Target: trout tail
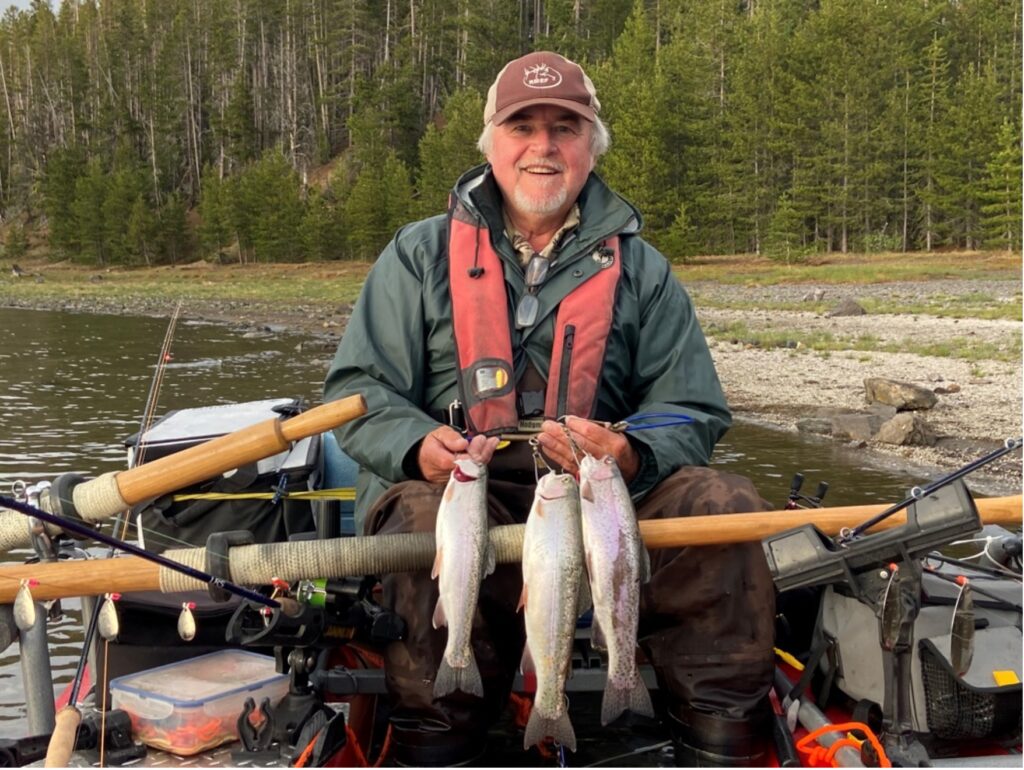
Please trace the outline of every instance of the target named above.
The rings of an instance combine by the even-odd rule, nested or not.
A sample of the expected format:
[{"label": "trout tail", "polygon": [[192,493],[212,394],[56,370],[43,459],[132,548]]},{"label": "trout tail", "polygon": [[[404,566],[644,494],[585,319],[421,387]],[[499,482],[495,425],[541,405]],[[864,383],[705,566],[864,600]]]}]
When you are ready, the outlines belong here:
[{"label": "trout tail", "polygon": [[433,694],[436,699],[450,694],[456,690],[482,698],[485,696],[481,676],[474,655],[470,653],[465,667],[453,668],[443,656],[437,674]]},{"label": "trout tail", "polygon": [[557,719],[547,719],[541,716],[535,708],[531,711],[524,737],[524,750],[541,743],[545,737],[550,737],[562,745],[574,752],[576,751],[576,737],[567,711],[564,711]]},{"label": "trout tail", "polygon": [[636,714],[650,717],[654,717],[654,711],[649,693],[641,677],[637,674],[633,678],[631,687],[616,688],[610,680],[604,692],[602,703],[601,724],[606,725],[612,722],[628,709]]}]

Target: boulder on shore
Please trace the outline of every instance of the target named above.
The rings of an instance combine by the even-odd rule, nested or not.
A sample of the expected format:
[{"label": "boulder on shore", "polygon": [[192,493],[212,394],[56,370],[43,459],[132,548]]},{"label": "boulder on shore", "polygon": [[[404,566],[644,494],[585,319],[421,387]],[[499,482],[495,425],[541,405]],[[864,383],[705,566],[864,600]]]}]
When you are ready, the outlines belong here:
[{"label": "boulder on shore", "polygon": [[897,445],[934,446],[937,440],[935,433],[927,423],[917,415],[910,413],[900,413],[883,424],[878,430],[872,440],[876,442]]},{"label": "boulder on shore", "polygon": [[868,378],[863,381],[868,404],[877,403],[886,404],[894,407],[899,411],[925,410],[933,408],[938,400],[936,394],[928,389],[915,385],[884,378]]},{"label": "boulder on shore", "polygon": [[833,309],[826,313],[826,317],[860,316],[868,313],[859,303],[854,300],[849,298],[843,298]]}]

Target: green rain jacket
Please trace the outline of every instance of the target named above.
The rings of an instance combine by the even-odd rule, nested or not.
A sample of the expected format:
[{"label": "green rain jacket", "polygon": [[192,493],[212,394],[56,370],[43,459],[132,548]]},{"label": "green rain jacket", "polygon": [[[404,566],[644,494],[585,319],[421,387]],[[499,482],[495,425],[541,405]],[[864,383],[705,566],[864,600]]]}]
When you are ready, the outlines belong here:
[{"label": "green rain jacket", "polygon": [[[667,260],[637,234],[642,224],[638,212],[592,173],[579,196],[581,224],[565,236],[554,254],[547,279],[537,294],[540,306],[536,324],[518,331],[510,317],[521,295],[526,292],[524,271],[504,231],[500,193],[487,165],[472,169],[458,181],[454,193],[488,225],[494,249],[503,260],[517,381],[530,359],[542,377],[548,375],[557,304],[578,284],[601,268],[591,256],[604,240],[617,233],[621,239],[622,271],[599,390],[596,418],[614,421],[649,412],[689,415],[693,423],[629,433],[641,457],[641,470],[630,486],[634,498],[641,497],[683,465],[707,465],[714,446],[731,424],[730,413],[690,298],[674,276]],[[437,419],[458,396],[457,372],[448,277],[447,222],[443,214],[402,227],[371,269],[326,379],[324,394],[327,401],[359,393],[366,398],[367,414],[335,430],[342,449],[360,465],[356,510],[357,532],[361,532],[366,513],[383,491],[417,473],[415,452],[420,441],[440,424]]]}]

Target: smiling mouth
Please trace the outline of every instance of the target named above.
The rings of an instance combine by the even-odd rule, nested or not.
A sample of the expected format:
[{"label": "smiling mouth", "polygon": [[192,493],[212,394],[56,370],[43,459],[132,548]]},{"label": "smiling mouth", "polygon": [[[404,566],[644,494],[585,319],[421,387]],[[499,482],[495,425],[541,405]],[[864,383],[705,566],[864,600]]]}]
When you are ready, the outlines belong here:
[{"label": "smiling mouth", "polygon": [[550,166],[531,165],[523,167],[521,170],[526,173],[540,175],[553,175],[561,173],[562,169],[558,167]]}]

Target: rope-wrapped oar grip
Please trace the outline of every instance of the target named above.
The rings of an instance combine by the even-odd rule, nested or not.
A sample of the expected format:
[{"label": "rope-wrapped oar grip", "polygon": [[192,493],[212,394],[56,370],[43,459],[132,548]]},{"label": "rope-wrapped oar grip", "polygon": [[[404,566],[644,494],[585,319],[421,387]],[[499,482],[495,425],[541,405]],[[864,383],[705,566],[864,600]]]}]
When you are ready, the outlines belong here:
[{"label": "rope-wrapped oar grip", "polygon": [[[230,548],[228,566],[231,582],[244,585],[264,584],[268,573],[290,582],[312,576],[332,577],[388,574],[429,568],[434,561],[436,548],[434,532],[419,532],[344,539],[342,548],[337,540],[306,541],[299,543],[279,543],[239,546]],[[491,527],[490,536],[499,563],[517,563],[521,560],[524,524]],[[159,573],[160,590],[165,593],[200,589],[205,586],[201,582],[161,566]],[[200,570],[206,562],[205,548],[169,550],[163,556]]]}]

